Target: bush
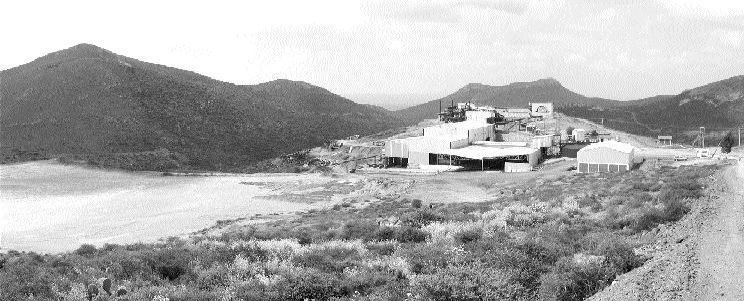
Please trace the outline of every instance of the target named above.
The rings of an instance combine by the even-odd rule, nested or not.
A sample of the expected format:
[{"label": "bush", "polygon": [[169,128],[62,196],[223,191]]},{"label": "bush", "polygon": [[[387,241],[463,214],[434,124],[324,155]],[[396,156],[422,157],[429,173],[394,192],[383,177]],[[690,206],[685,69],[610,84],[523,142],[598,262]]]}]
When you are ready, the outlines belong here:
[{"label": "bush", "polygon": [[454,238],[456,242],[464,244],[472,242],[479,240],[483,236],[483,232],[481,228],[469,228],[455,234]]},{"label": "bush", "polygon": [[418,228],[407,226],[403,226],[395,229],[395,240],[402,243],[410,243],[408,242],[417,243],[424,242],[427,237],[427,233]]},{"label": "bush", "polygon": [[191,259],[191,256],[188,250],[181,248],[168,248],[154,251],[154,253],[147,257],[148,263],[159,276],[170,281],[174,281],[189,271],[189,263]]},{"label": "bush", "polygon": [[548,253],[543,250],[532,249],[528,247],[521,247],[511,242],[498,241],[493,239],[484,239],[473,244],[467,245],[465,249],[469,251],[467,257],[479,262],[485,267],[500,270],[512,283],[518,283],[520,287],[530,290],[536,289],[539,276],[549,270],[547,262],[541,262],[538,258],[532,257],[525,251],[536,251],[536,253]]},{"label": "bush", "polygon": [[664,202],[664,219],[667,221],[676,221],[680,219],[691,210],[687,203],[686,199],[674,198],[664,199],[663,204]]},{"label": "bush", "polygon": [[464,251],[460,249],[453,249],[451,245],[434,243],[430,244],[416,244],[404,246],[397,250],[394,256],[398,256],[404,258],[410,264],[412,272],[418,274],[429,274],[434,273],[437,269],[446,267],[451,264],[464,260]]},{"label": "bush", "polygon": [[586,247],[583,249],[590,253],[604,257],[607,264],[619,275],[641,266],[645,262],[642,258],[634,253],[632,245],[628,244],[625,237],[620,235],[607,232],[601,233],[593,233],[586,236],[582,243]]},{"label": "bush", "polygon": [[379,227],[375,221],[369,220],[355,220],[346,223],[342,228],[341,233],[341,238],[349,240],[360,239],[364,241],[370,241],[375,239],[375,234]]},{"label": "bush", "polygon": [[505,275],[500,270],[486,267],[476,263],[471,264],[465,264],[451,265],[445,268],[439,269],[435,273],[418,275],[413,276],[411,281],[414,290],[420,293],[425,299],[438,300],[516,300],[524,298],[529,292],[517,283],[513,282]]},{"label": "bush", "polygon": [[228,267],[216,265],[208,269],[197,272],[196,287],[201,290],[209,290],[217,288],[225,287],[229,284],[229,280]]},{"label": "bush", "polygon": [[422,201],[419,199],[413,199],[411,202],[411,207],[417,209],[421,208],[422,206]]},{"label": "bush", "polygon": [[429,209],[420,209],[415,211],[405,214],[401,219],[404,225],[413,227],[420,228],[427,225],[432,222],[441,221],[445,219],[436,213]]},{"label": "bush", "polygon": [[281,279],[275,286],[282,289],[278,290],[280,300],[328,300],[334,297],[339,297],[343,295],[340,289],[340,282],[337,276],[330,274],[309,269],[294,269],[289,273],[283,274]]},{"label": "bush", "polygon": [[337,246],[330,247],[314,248],[298,254],[295,254],[292,258],[292,263],[301,267],[316,269],[328,273],[341,273],[345,268],[355,266],[358,264],[361,259],[359,252],[355,249]]},{"label": "bush", "polygon": [[391,240],[395,239],[395,228],[386,226],[384,226],[378,228],[373,235],[374,239],[378,241],[384,241]]},{"label": "bush", "polygon": [[371,243],[367,244],[367,249],[372,252],[376,253],[383,256],[387,256],[392,255],[395,251],[397,247],[398,243],[394,241],[379,241],[381,242]]},{"label": "bush", "polygon": [[644,211],[634,222],[632,226],[633,230],[637,231],[642,231],[650,229],[655,227],[659,224],[664,223],[665,219],[662,212],[654,207]]},{"label": "bush", "polygon": [[32,296],[42,300],[56,300],[57,296],[53,289],[54,277],[45,268],[41,267],[39,262],[35,259],[24,256],[12,259],[6,262],[0,272],[0,300],[6,300],[10,301],[21,300],[28,300],[27,298]]},{"label": "bush", "polygon": [[542,277],[539,292],[541,299],[564,300],[582,300],[596,293],[611,283],[615,276],[614,271],[610,268],[600,263],[590,263],[582,264],[574,263],[572,258],[566,257],[558,261],[553,272]]},{"label": "bush", "polygon": [[664,207],[662,210],[655,208],[650,208],[644,211],[634,222],[632,228],[636,231],[641,231],[653,228],[660,224],[673,221],[676,221],[680,219],[691,210],[685,199],[664,199]]},{"label": "bush", "polygon": [[96,254],[97,250],[95,246],[90,244],[84,244],[74,251],[75,254],[86,257],[91,257]]}]

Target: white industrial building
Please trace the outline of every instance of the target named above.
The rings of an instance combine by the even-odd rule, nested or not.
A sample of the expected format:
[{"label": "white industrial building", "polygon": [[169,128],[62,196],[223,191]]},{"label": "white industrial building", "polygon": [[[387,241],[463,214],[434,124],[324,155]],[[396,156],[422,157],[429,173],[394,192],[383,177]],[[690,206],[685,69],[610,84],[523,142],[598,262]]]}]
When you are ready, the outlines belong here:
[{"label": "white industrial building", "polygon": [[479,118],[487,115],[473,114],[475,120],[469,120],[464,122],[450,123],[424,128],[421,136],[390,140],[386,143],[384,152],[388,159],[388,165],[412,168],[425,168],[438,165],[461,166],[476,169],[497,169],[507,171],[530,171],[538,162],[541,155],[540,148],[527,147],[527,143],[494,142],[496,133],[494,125],[486,123],[485,119]]},{"label": "white industrial building", "polygon": [[530,103],[531,116],[536,117],[551,117],[553,114],[554,110],[553,103]]},{"label": "white industrial building", "polygon": [[635,149],[631,145],[615,141],[605,141],[591,144],[579,150],[577,154],[577,170],[582,173],[601,172],[622,172],[630,170],[633,166]]},{"label": "white industrial building", "polygon": [[496,116],[496,112],[492,110],[471,110],[465,112],[466,120],[468,121],[472,121],[477,122],[486,123],[488,119]]}]

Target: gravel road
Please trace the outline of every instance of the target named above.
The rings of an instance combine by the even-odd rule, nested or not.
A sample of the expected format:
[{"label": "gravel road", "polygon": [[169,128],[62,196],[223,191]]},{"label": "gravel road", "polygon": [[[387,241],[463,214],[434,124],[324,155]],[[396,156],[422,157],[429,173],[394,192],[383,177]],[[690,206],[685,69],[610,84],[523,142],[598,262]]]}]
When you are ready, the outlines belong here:
[{"label": "gravel road", "polygon": [[728,189],[720,199],[714,216],[708,220],[703,230],[698,251],[699,267],[695,290],[698,300],[744,300],[744,161],[740,161],[738,166],[730,167],[725,172],[725,179]]},{"label": "gravel road", "polygon": [[702,198],[692,206],[692,211],[678,222],[667,226],[663,225],[645,234],[655,237],[656,243],[639,251],[651,257],[643,266],[618,277],[611,286],[589,298],[590,300],[744,300],[744,160],[737,165],[727,167],[714,177],[704,179],[709,182],[708,197]]}]

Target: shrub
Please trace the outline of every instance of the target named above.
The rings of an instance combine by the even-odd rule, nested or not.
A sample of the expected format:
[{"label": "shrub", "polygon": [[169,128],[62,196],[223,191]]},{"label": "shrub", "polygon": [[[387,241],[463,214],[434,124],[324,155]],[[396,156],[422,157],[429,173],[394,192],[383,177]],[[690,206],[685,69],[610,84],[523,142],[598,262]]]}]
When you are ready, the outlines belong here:
[{"label": "shrub", "polygon": [[528,292],[517,283],[513,282],[499,270],[483,266],[477,263],[465,264],[452,265],[438,270],[432,274],[425,274],[412,276],[411,282],[414,290],[420,293],[425,299],[440,300],[513,300],[522,299]]},{"label": "shrub", "polygon": [[619,275],[627,272],[642,265],[644,261],[641,257],[635,254],[631,245],[627,242],[625,237],[620,235],[607,232],[593,233],[588,235],[582,240],[582,244],[585,250],[592,254],[603,256],[606,260],[605,262]]},{"label": "shrub", "polygon": [[24,256],[10,260],[0,270],[0,300],[6,300],[10,301],[21,300],[27,300],[30,296],[43,300],[52,300],[57,298],[57,294],[53,290],[54,277],[35,260]]},{"label": "shrub", "polygon": [[656,208],[649,208],[642,213],[634,222],[632,226],[633,230],[638,231],[642,231],[647,230],[653,228],[659,224],[664,223],[665,219],[662,212]]},{"label": "shrub", "polygon": [[113,250],[104,255],[96,257],[91,263],[95,263],[101,270],[108,270],[111,276],[112,276],[116,279],[135,279],[137,278],[152,279],[152,269],[143,259],[146,255],[137,251],[127,251],[122,248],[119,249]]},{"label": "shrub", "polygon": [[686,199],[676,198],[670,198],[668,199],[664,199],[663,204],[664,202],[664,219],[667,221],[675,221],[680,219],[691,210],[687,203]]},{"label": "shrub", "polygon": [[181,248],[168,248],[154,251],[154,253],[147,257],[148,263],[159,276],[170,281],[173,281],[189,271],[189,264],[191,256],[188,250]]},{"label": "shrub", "polygon": [[361,239],[365,241],[370,241],[375,239],[375,234],[379,227],[375,221],[369,220],[356,220],[345,223],[342,228],[341,233],[341,238],[349,240],[357,239]]},{"label": "shrub", "polygon": [[417,243],[423,242],[426,240],[427,236],[426,232],[425,232],[420,229],[413,227],[407,226],[403,226],[395,229],[395,240],[402,243],[406,243],[410,242]]},{"label": "shrub", "polygon": [[386,226],[384,226],[376,229],[374,234],[373,235],[374,239],[378,241],[382,241],[393,240],[395,237],[395,228]]},{"label": "shrub", "polygon": [[359,253],[356,249],[338,246],[327,247],[313,248],[306,251],[295,254],[292,258],[292,263],[300,267],[313,268],[328,273],[341,273],[345,268],[358,265],[361,258]]},{"label": "shrub", "polygon": [[328,300],[334,297],[339,297],[343,295],[340,289],[340,282],[337,276],[330,274],[309,269],[294,269],[290,272],[282,275],[281,280],[275,285],[281,290],[278,290],[280,300]]},{"label": "shrub", "polygon": [[593,262],[583,264],[575,263],[571,257],[565,257],[558,261],[552,273],[542,277],[539,292],[540,297],[545,299],[560,300],[582,300],[594,294],[611,283],[615,276],[614,271],[610,268],[600,263]]},{"label": "shrub", "polygon": [[388,241],[384,241],[369,243],[367,245],[367,249],[372,252],[379,254],[379,255],[388,256],[394,253],[398,245],[398,243],[394,241]]},{"label": "shrub", "polygon": [[417,209],[418,209],[422,207],[422,200],[418,199],[415,199],[411,200],[411,207]]},{"label": "shrub", "polygon": [[456,242],[465,244],[479,240],[483,236],[483,232],[481,228],[470,228],[459,232],[454,235],[454,238]]},{"label": "shrub", "polygon": [[403,247],[396,251],[395,256],[405,258],[410,265],[410,272],[428,274],[433,273],[439,268],[443,268],[451,264],[465,260],[465,252],[462,248],[454,247],[448,244],[440,243],[432,243],[430,244],[416,244]]},{"label": "shrub", "polygon": [[632,228],[636,231],[641,231],[653,228],[660,224],[672,221],[676,221],[680,219],[691,210],[685,199],[670,198],[672,199],[663,199],[664,206],[662,210],[654,207],[645,210],[634,222]]},{"label": "shrub", "polygon": [[196,287],[201,290],[211,290],[217,288],[224,287],[228,286],[229,280],[228,267],[216,265],[205,270],[197,271]]},{"label": "shrub", "polygon": [[467,257],[479,262],[485,267],[500,270],[512,282],[517,283],[521,286],[529,290],[534,290],[537,286],[537,280],[541,274],[548,271],[547,264],[536,258],[530,256],[525,249],[509,241],[500,241],[493,239],[483,239],[475,243],[465,246],[468,253]]},{"label": "shrub", "polygon": [[372,269],[357,267],[345,269],[340,279],[341,285],[341,290],[344,294],[349,295],[355,294],[355,292],[363,294],[373,290],[376,287],[384,286],[388,283],[397,281],[397,277],[395,274],[384,271],[379,271]]},{"label": "shrub", "polygon": [[413,227],[420,228],[427,225],[432,222],[445,220],[444,218],[436,213],[429,209],[420,209],[408,213],[404,215],[401,219],[404,225]]},{"label": "shrub", "polygon": [[84,244],[74,251],[75,254],[86,257],[91,257],[95,255],[97,251],[96,247],[94,245],[88,244]]},{"label": "shrub", "polygon": [[673,201],[688,199],[696,199],[703,195],[702,194],[701,189],[688,189],[685,187],[665,187],[659,192],[658,199],[662,201],[662,202]]}]

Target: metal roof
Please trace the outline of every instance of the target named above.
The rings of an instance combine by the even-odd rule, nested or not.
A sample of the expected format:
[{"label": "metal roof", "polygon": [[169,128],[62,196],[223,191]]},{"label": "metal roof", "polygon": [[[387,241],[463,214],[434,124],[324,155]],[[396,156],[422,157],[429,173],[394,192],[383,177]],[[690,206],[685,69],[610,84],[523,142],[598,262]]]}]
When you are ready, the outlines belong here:
[{"label": "metal roof", "polygon": [[635,148],[631,145],[612,140],[608,141],[601,142],[593,143],[579,150],[579,152],[583,152],[603,148],[608,148],[619,151],[625,153],[632,153]]}]

